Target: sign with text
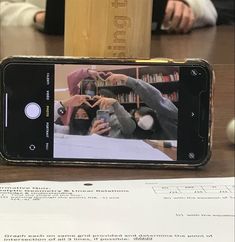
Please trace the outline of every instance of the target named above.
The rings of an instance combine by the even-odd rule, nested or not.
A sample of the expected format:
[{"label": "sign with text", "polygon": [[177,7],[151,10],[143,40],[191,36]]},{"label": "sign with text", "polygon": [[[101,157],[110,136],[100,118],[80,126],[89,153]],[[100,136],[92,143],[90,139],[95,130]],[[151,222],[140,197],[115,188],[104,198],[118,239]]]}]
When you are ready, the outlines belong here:
[{"label": "sign with text", "polygon": [[65,27],[65,55],[76,56],[103,57],[130,58],[150,58],[150,52],[151,31],[152,9],[152,0],[98,0],[66,0]]}]

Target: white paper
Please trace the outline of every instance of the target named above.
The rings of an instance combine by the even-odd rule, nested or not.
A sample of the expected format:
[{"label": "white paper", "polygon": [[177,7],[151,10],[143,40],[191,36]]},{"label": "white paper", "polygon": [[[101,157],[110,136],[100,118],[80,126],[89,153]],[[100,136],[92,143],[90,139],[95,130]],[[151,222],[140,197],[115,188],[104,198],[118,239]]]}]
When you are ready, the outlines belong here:
[{"label": "white paper", "polygon": [[13,241],[27,242],[42,241],[148,241],[171,242],[182,242],[186,241],[195,242],[234,242],[234,178],[210,178],[204,179],[145,180],[123,181],[63,182],[52,182],[34,181],[18,183],[0,184],[0,242]]},{"label": "white paper", "polygon": [[54,141],[54,158],[69,158],[106,159],[112,159],[117,158],[121,160],[164,160],[168,161],[173,160],[162,152],[141,140],[124,139],[105,137],[97,135],[80,136],[78,135],[71,135],[55,134]]}]

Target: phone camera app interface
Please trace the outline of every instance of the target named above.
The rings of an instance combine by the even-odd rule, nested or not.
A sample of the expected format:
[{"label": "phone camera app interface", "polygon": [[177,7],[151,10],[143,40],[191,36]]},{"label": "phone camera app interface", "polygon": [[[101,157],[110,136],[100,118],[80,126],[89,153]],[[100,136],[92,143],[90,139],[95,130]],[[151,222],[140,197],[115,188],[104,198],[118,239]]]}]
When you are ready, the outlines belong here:
[{"label": "phone camera app interface", "polygon": [[51,157],[53,152],[53,124],[50,119],[53,119],[54,85],[54,65],[26,64],[24,63],[20,64],[14,63],[16,64],[10,64],[6,66],[4,79],[7,80],[5,94],[5,133],[6,153],[18,158],[22,157],[29,158]]},{"label": "phone camera app interface", "polygon": [[176,66],[156,66],[112,65],[55,65],[54,142],[54,149],[53,154],[54,158],[73,159],[99,159],[110,160],[115,159],[126,161],[143,160],[147,161],[154,160],[162,160],[166,161],[177,160],[177,140],[178,118],[180,68]]}]

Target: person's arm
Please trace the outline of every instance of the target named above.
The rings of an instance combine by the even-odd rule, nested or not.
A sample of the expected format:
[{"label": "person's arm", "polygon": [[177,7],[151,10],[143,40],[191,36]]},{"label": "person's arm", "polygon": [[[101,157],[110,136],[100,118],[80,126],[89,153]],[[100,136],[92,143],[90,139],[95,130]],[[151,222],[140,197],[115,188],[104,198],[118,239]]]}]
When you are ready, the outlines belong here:
[{"label": "person's arm", "polygon": [[29,26],[34,24],[35,22],[34,21],[37,13],[41,13],[41,12],[45,11],[45,2],[44,0],[40,1],[38,5],[36,7],[36,5],[19,0],[4,1],[0,0],[0,22],[2,26],[10,26],[8,25],[15,26]]},{"label": "person's arm", "polygon": [[146,104],[156,112],[160,123],[166,135],[167,139],[177,139],[177,129],[178,111],[177,107],[168,99],[163,97],[159,90],[142,80],[135,79],[122,74],[113,74],[107,78],[106,81],[111,83],[116,86],[118,82],[122,81],[129,87],[138,95],[139,95],[142,100]]},{"label": "person's arm", "polygon": [[165,116],[169,118],[177,119],[178,117],[178,110],[176,106],[167,98],[163,97],[160,91],[151,85],[141,80],[136,79],[129,77],[128,76],[126,83],[127,86],[133,89],[134,92],[139,95],[143,102],[147,104],[152,109],[157,111],[159,117],[160,116]]},{"label": "person's arm", "polygon": [[149,107],[156,111],[157,111],[158,115],[159,115],[173,119],[177,120],[178,116],[178,110],[176,106],[167,98],[163,97],[160,91],[156,88],[142,80],[136,79],[133,78],[122,74],[113,74],[107,78],[106,81],[111,83],[115,86],[118,82],[122,81],[136,93]]},{"label": "person's arm", "polygon": [[121,127],[121,130],[123,134],[129,135],[133,133],[136,127],[136,125],[134,121],[131,116],[117,100],[113,98],[109,98],[96,96],[96,98],[99,100],[93,105],[99,105],[99,108],[102,110],[108,110],[112,107]]},{"label": "person's arm", "polygon": [[89,77],[88,70],[89,69],[84,68],[80,68],[70,73],[67,77],[67,81],[69,92],[71,96],[78,94],[79,94],[80,88],[78,86],[79,82],[85,78]]},{"label": "person's arm", "polygon": [[195,22],[193,26],[194,28],[206,26],[212,26],[216,25],[218,15],[215,7],[211,0],[184,0],[192,9],[194,13],[195,17]]},{"label": "person's arm", "polygon": [[115,114],[116,115],[119,122],[121,126],[121,130],[123,134],[129,135],[133,133],[136,128],[136,125],[130,114],[129,114],[119,102],[115,102],[112,106],[113,106]]}]

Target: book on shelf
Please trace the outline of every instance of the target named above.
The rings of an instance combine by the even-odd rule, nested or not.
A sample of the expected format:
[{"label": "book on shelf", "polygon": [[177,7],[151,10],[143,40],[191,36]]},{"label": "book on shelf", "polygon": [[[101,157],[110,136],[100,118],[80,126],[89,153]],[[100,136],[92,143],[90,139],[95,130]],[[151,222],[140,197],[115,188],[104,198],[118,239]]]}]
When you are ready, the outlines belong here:
[{"label": "book on shelf", "polygon": [[172,92],[174,93],[167,94],[163,94],[162,93],[163,97],[167,98],[171,101],[174,102],[178,102],[179,98],[178,96],[178,92]]},{"label": "book on shelf", "polygon": [[119,81],[114,85],[110,82],[109,81],[105,81],[98,79],[96,82],[97,87],[102,87],[117,86],[124,86],[125,84],[125,82],[121,80]]},{"label": "book on shelf", "polygon": [[175,71],[175,72],[171,73],[173,74],[166,75],[162,73],[148,74],[143,74],[141,78],[144,81],[148,83],[155,83],[168,82],[172,82],[179,81],[179,73]]},{"label": "book on shelf", "polygon": [[137,101],[137,95],[133,92],[129,92],[131,93],[123,93],[117,94],[117,99],[119,102],[120,103],[136,103]]}]

